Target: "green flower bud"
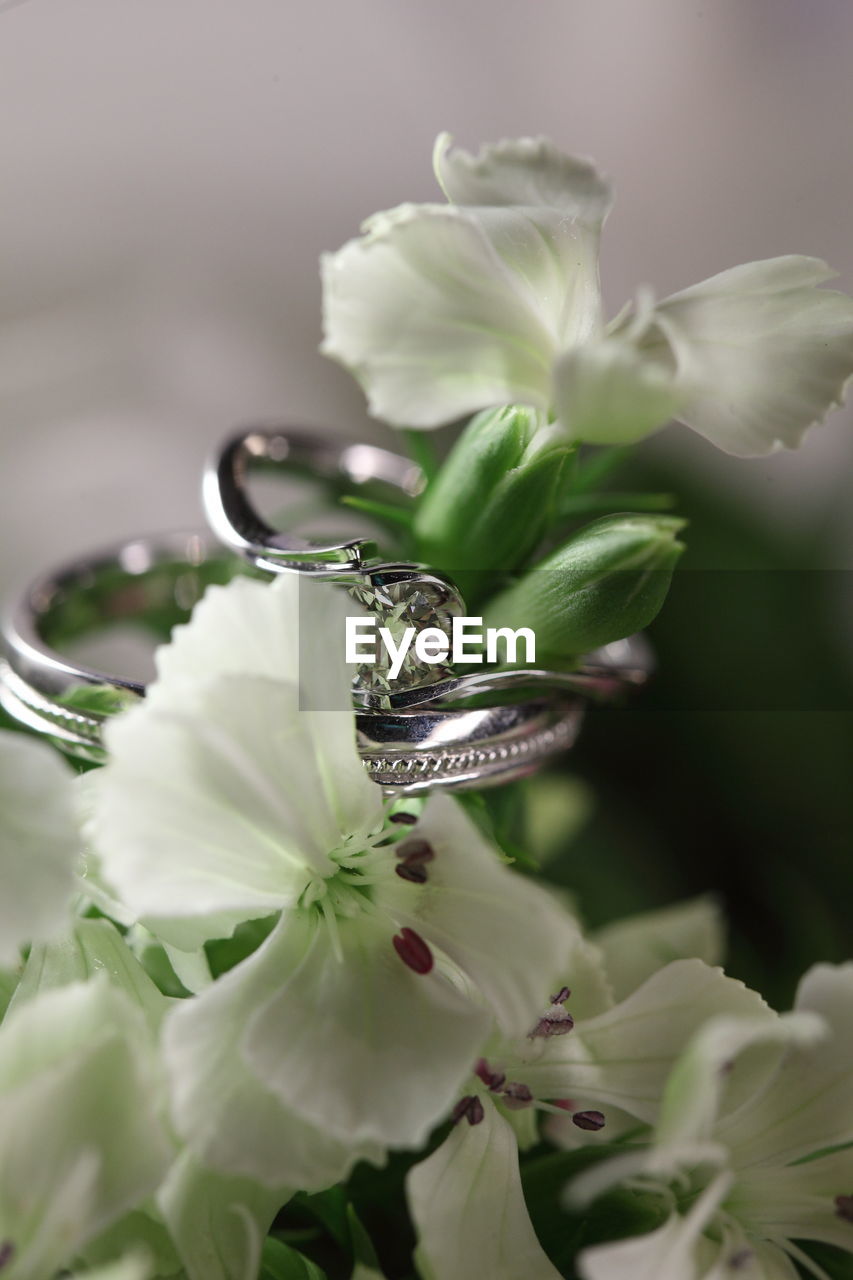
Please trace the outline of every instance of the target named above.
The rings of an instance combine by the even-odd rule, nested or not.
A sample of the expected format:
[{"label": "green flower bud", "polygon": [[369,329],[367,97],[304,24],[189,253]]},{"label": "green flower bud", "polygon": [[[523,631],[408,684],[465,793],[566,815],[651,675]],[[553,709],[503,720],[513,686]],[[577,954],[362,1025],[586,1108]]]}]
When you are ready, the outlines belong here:
[{"label": "green flower bud", "polygon": [[511,571],[524,565],[543,537],[551,519],[565,461],[572,449],[559,429],[546,426],[542,413],[520,406],[509,406],[477,414],[463,432],[419,505],[414,525],[418,558],[452,574],[469,602],[489,580],[484,573],[479,581],[477,571]]},{"label": "green flower bud", "polygon": [[491,601],[483,618],[487,627],[529,627],[535,631],[537,665],[565,665],[581,653],[624,637],[648,625],[662,607],[675,565],[685,546],[676,537],[686,522],[675,517],[628,514],[604,517],[584,527],[511,586]]}]

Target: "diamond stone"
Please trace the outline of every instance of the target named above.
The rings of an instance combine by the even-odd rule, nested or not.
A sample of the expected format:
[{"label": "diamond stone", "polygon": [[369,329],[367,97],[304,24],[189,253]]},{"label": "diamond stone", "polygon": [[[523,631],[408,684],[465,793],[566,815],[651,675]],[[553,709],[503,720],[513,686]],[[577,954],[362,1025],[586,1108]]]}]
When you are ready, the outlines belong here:
[{"label": "diamond stone", "polygon": [[[377,617],[377,627],[387,627],[396,647],[400,644],[408,627],[413,627],[417,633],[428,628],[437,628],[451,639],[452,618],[464,615],[464,604],[453,586],[436,577],[424,575],[418,577],[392,571],[373,574],[368,584],[350,588],[351,595],[369,613]],[[359,664],[356,684],[359,688],[376,692],[393,692],[431,685],[453,674],[450,666],[440,662],[424,663],[415,652],[415,636],[406,653],[399,675],[392,681],[389,675],[391,659],[385,647],[377,644],[376,662]]]}]

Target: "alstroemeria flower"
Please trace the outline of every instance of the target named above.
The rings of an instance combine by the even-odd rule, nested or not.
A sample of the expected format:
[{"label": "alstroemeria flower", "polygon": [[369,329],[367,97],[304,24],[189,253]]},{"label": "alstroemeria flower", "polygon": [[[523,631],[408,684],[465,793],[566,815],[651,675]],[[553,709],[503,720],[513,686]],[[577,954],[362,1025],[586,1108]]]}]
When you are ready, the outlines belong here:
[{"label": "alstroemeria flower", "polygon": [[521,139],[483,148],[476,157],[450,147],[444,134],[435,145],[435,172],[449,203],[401,206],[366,221],[363,236],[324,258],[325,353],[348,367],[367,393],[370,413],[400,427],[432,428],[489,407],[519,402],[558,416],[568,440],[607,443],[636,442],[675,416],[728,452],[745,456],[798,445],[806,429],[839,402],[853,369],[853,299],[816,288],[834,274],[814,258],[786,256],[736,267],[655,304],[647,294],[605,326],[598,284],[598,240],[609,205],[608,186],[590,163],[563,154],[545,140]]},{"label": "alstroemeria flower", "polygon": [[22,945],[60,934],[67,922],[75,886],[75,866],[79,853],[79,839],[73,801],[72,775],[49,745],[19,733],[0,731],[0,967],[15,965]]},{"label": "alstroemeria flower", "polygon": [[154,1192],[171,1159],[171,1146],[160,1118],[153,1045],[144,1015],[102,975],[94,980],[45,991],[10,1010],[0,1029],[0,1253],[4,1280],[26,1280],[50,1276],[72,1263],[103,1230]]},{"label": "alstroemeria flower", "polygon": [[698,960],[677,961],[660,970],[617,1006],[610,1001],[599,952],[580,942],[565,972],[570,986],[555,993],[549,1006],[533,1019],[527,1035],[513,1040],[496,1036],[487,1047],[455,1110],[456,1126],[440,1149],[410,1172],[406,1187],[419,1238],[418,1265],[425,1280],[461,1280],[478,1273],[499,1280],[528,1276],[533,1280],[554,1280],[559,1275],[539,1247],[525,1207],[519,1172],[517,1137],[525,1146],[536,1140],[535,1113],[539,1108],[570,1117],[578,1135],[617,1134],[624,1128],[647,1124],[655,1120],[667,1074],[699,1024],[722,1011],[761,1021],[775,1017],[755,993]]},{"label": "alstroemeria flower", "polygon": [[[169,1015],[164,1044],[173,1079],[175,1126],[201,1160],[222,1170],[300,1187],[328,1186],[362,1156],[380,1159],[383,1147],[417,1145],[451,1105],[495,1018],[509,1033],[523,1031],[546,975],[559,974],[577,929],[546,892],[506,868],[454,800],[431,797],[416,824],[400,822],[364,769],[355,747],[349,676],[339,643],[345,599],[337,589],[286,575],[272,586],[244,580],[212,590],[158,660],[159,677],[145,704],[112,723],[106,734],[111,757],[95,787],[93,830],[104,873],[127,908],[159,938],[187,950],[230,933],[240,921],[279,916],[268,938],[253,955]],[[299,613],[310,643],[297,662]],[[319,689],[335,711],[313,711]]]},{"label": "alstroemeria flower", "polygon": [[[588,1250],[581,1256],[580,1273],[589,1280],[714,1280],[730,1272],[757,1280],[794,1280],[803,1255],[795,1241],[821,1241],[853,1251],[853,964],[836,968],[818,964],[801,981],[794,1014],[763,1024],[731,1018],[716,1019],[700,1031],[675,1068],[666,1089],[654,1146],[641,1157],[618,1160],[626,1174],[660,1190],[678,1209],[662,1227],[646,1236]],[[809,1260],[806,1269],[819,1278],[825,1273]],[[607,1165],[594,1172],[597,1179],[608,1179]]]}]

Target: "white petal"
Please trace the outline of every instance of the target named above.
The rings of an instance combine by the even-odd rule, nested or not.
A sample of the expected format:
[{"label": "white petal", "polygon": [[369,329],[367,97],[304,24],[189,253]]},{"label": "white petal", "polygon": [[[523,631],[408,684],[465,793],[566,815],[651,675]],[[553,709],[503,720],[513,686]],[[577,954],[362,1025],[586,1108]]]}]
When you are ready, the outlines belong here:
[{"label": "white petal", "polygon": [[612,201],[609,186],[589,161],[564,154],[543,138],[524,138],[484,147],[476,157],[459,149],[450,150],[451,139],[447,134],[439,136],[433,153],[436,176],[450,202],[470,209],[505,262],[522,278],[534,295],[536,307],[561,346],[583,341],[599,328],[600,304],[597,261],[599,233]]},{"label": "white petal", "polygon": [[[550,366],[556,340],[527,280],[504,261],[476,210],[438,205],[408,205],[371,219],[364,236],[322,259],[325,339],[321,351],[349,368],[367,394],[370,413],[395,425],[429,429],[488,407],[515,402],[547,409],[550,389]],[[501,241],[517,233],[523,251],[538,259],[543,250],[537,232],[514,210],[505,210],[501,219]]]},{"label": "white petal", "polygon": [[75,1271],[69,1274],[71,1280],[150,1280],[152,1274],[150,1262],[144,1254],[135,1255],[131,1254],[114,1262],[83,1271]]},{"label": "white petal", "polygon": [[703,1230],[708,1224],[730,1185],[730,1179],[724,1173],[708,1186],[684,1218],[674,1215],[661,1227],[645,1235],[584,1250],[578,1258],[578,1271],[583,1280],[710,1280],[708,1269],[700,1264],[698,1247]]},{"label": "white petal", "polygon": [[22,944],[44,940],[63,931],[69,913],[74,887],[74,871],[81,844],[73,802],[72,774],[49,746],[23,734],[1,731],[0,736],[0,966],[14,966]]},{"label": "white petal", "polygon": [[766,1089],[718,1128],[718,1134],[740,1157],[744,1163],[764,1162],[787,1163],[829,1146],[853,1141],[853,997],[853,962],[841,966],[817,965],[803,977],[796,1000],[797,1018],[817,1019],[828,1034],[796,1040]]},{"label": "white petal", "polygon": [[[270,914],[296,900],[313,874],[327,875],[333,868],[327,853],[343,842],[336,816],[325,803],[321,765],[304,730],[293,687],[261,677],[221,676],[207,686],[203,712],[171,711],[158,702],[132,711],[110,726],[106,735],[112,758],[100,774],[93,828],[104,872],[125,902],[158,935],[186,950],[230,933],[237,922]],[[374,786],[377,822],[381,814],[381,791]]]},{"label": "white petal", "polygon": [[[757,1009],[748,1017],[731,1008],[724,1016],[713,1017],[709,1008],[705,1021],[674,1068],[666,1085],[657,1132],[661,1149],[705,1141],[713,1137],[730,1145],[739,1141],[738,1126],[727,1138],[726,1129],[735,1116],[746,1117],[741,1123],[748,1124],[754,1108],[756,1091],[760,1091],[789,1046],[819,1044],[825,1037],[825,1028],[820,1019],[805,1013],[779,1017],[768,1010]],[[717,1123],[719,1114],[724,1110],[730,1118],[724,1123]]]},{"label": "white petal", "polygon": [[416,1147],[449,1109],[472,1068],[490,1026],[490,1018],[457,992],[437,971],[419,975],[406,966],[392,945],[393,924],[371,914],[338,922],[342,959],[337,958],[325,927],[286,918],[261,964],[266,970],[267,997],[251,1009],[244,1046],[247,1061],[269,1089],[297,1110],[300,1116],[342,1141]]},{"label": "white petal", "polygon": [[723,960],[724,932],[722,913],[716,900],[708,895],[616,921],[597,931],[593,940],[603,950],[607,975],[618,1000],[624,998],[661,967],[677,959],[698,958],[710,965],[719,965]]},{"label": "white petal", "polygon": [[189,1152],[184,1152],[173,1167],[157,1193],[157,1204],[168,1227],[189,1280],[256,1280],[260,1266],[263,1241],[275,1216],[287,1197],[247,1179],[223,1176],[201,1167]]},{"label": "white petal", "polygon": [[539,1098],[579,1098],[595,1101],[605,1113],[609,1102],[649,1124],[656,1119],[664,1086],[671,1069],[698,1027],[716,1014],[726,1012],[754,1017],[758,1022],[776,1018],[757,994],[698,960],[677,961],[658,971],[627,999],[591,1021],[578,1023],[570,1034],[529,1043],[526,1058],[513,1067]]},{"label": "white petal", "polygon": [[151,1037],[141,1012],[105,978],[45,992],[7,1016],[0,1033],[0,1237],[18,1246],[22,1260],[30,1246],[39,1251],[54,1241],[64,1241],[65,1257],[53,1259],[53,1268],[66,1261],[107,1226],[153,1192],[171,1160],[171,1148],[159,1119],[159,1097]]},{"label": "white petal", "polygon": [[520,138],[483,146],[476,156],[458,148],[451,150],[452,137],[444,132],[436,140],[433,159],[436,177],[449,202],[462,205],[543,207],[559,211],[566,217],[599,226],[604,222],[612,202],[610,187],[591,161],[561,152],[545,138]]},{"label": "white petal", "polygon": [[113,924],[104,919],[78,919],[62,940],[32,948],[9,1009],[14,1012],[23,1004],[46,991],[76,983],[85,982],[99,974],[106,975],[114,987],[119,988],[144,1015],[152,1036],[156,1036],[169,1001],[162,994],[148,975]]},{"label": "white petal", "polygon": [[725,451],[741,456],[764,454],[780,447],[797,448],[808,426],[822,420],[830,409],[841,402],[846,382],[853,372],[853,301],[844,294],[816,288],[834,274],[821,260],[789,255],[732,268],[664,300],[654,312],[660,340],[649,349],[657,358],[667,348],[677,367],[677,380],[687,397],[677,416]]},{"label": "white petal", "polygon": [[491,1280],[558,1280],[559,1274],[546,1256],[536,1238],[526,1209],[519,1172],[517,1145],[511,1127],[488,1100],[483,1121],[473,1126],[464,1121],[455,1126],[443,1144],[427,1159],[414,1167],[407,1177],[407,1195],[419,1242],[415,1257],[423,1280],[469,1280],[473,1277],[487,1277]]},{"label": "white petal", "polygon": [[554,368],[554,406],[565,431],[571,439],[596,444],[626,445],[641,440],[666,424],[683,402],[684,396],[670,371],[663,364],[644,358],[633,343],[618,335],[572,347],[557,358]]},{"label": "white petal", "polygon": [[458,803],[445,795],[433,795],[417,827],[412,828],[412,838],[425,839],[434,851],[426,884],[413,884],[396,877],[379,887],[377,901],[398,921],[409,926],[450,957],[476,985],[506,1033],[523,1035],[531,1028],[554,986],[563,985],[580,934],[577,925],[548,892],[534,882],[508,869]]},{"label": "white petal", "polygon": [[299,688],[293,711],[301,733],[316,759],[326,807],[334,814],[340,831],[356,830],[373,820],[378,806],[378,788],[369,781],[356,749],[351,690],[354,667],[345,663],[344,619],[360,611],[342,588],[283,573],[271,585],[239,577],[225,587],[211,587],[194,610],[190,623],[175,629],[170,644],[157,650],[158,679],[148,689],[150,703],[161,701],[169,709],[204,709],[206,682],[218,676],[266,677]]},{"label": "white petal", "polygon": [[[300,1114],[298,1097],[291,1104],[270,1090],[268,1082],[253,1069],[243,1051],[248,1024],[286,982],[299,956],[290,952],[307,938],[301,930],[293,930],[283,944],[280,930],[255,953],[196,998],[176,1004],[164,1028],[164,1052],[172,1086],[172,1109],[175,1128],[201,1162],[223,1173],[250,1178],[287,1198],[285,1187],[315,1191],[346,1178],[358,1158],[381,1162],[383,1152],[375,1143],[339,1142]],[[314,1008],[309,1016],[315,1020],[319,1013]]]},{"label": "white petal", "polygon": [[853,1251],[853,1225],[839,1214],[836,1197],[853,1195],[853,1148],[848,1148],[799,1164],[776,1166],[757,1164],[738,1171],[738,1182],[727,1206],[753,1235],[775,1240],[807,1240],[820,1241]]}]

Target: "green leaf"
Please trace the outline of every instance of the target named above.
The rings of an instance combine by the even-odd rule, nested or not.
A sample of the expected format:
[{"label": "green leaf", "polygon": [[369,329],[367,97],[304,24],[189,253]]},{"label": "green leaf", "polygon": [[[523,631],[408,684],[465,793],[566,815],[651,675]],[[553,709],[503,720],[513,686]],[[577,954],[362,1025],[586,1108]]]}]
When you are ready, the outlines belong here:
[{"label": "green leaf", "polygon": [[352,1205],[347,1206],[347,1219],[349,1227],[353,1257],[355,1262],[369,1268],[379,1270],[379,1262],[371,1240]]},{"label": "green leaf", "polygon": [[572,488],[574,494],[587,492],[598,487],[603,480],[626,462],[634,451],[631,446],[609,446],[595,449],[589,456],[585,455],[576,471]]},{"label": "green leaf", "polygon": [[70,709],[99,716],[108,716],[117,713],[139,701],[138,696],[128,691],[118,689],[108,685],[94,684],[80,684],[56,699],[60,704]]},{"label": "green leaf", "polygon": [[484,622],[487,627],[532,628],[536,635],[536,665],[565,665],[583,653],[626,636],[647,626],[658,613],[669,589],[673,569],[685,547],[676,539],[685,522],[674,517],[627,514],[602,518],[580,530],[512,586],[493,599],[485,611]]},{"label": "green leaf", "polygon": [[268,1237],[264,1242],[261,1280],[328,1280],[326,1273],[313,1262],[284,1242],[273,1237]]},{"label": "green leaf", "polygon": [[565,1208],[565,1189],[571,1179],[593,1164],[626,1151],[623,1144],[614,1143],[603,1146],[581,1148],[574,1151],[554,1151],[538,1156],[522,1164],[521,1173],[526,1203],[538,1238],[550,1258],[564,1274],[573,1275],[572,1263],[579,1250],[591,1245],[647,1232],[662,1224],[667,1215],[666,1200],[656,1195],[617,1189],[602,1196],[591,1205],[577,1212]]},{"label": "green leaf", "polygon": [[414,512],[409,508],[395,505],[354,495],[343,495],[340,500],[341,504],[374,517],[381,522],[403,527],[407,530],[411,529],[414,518]]},{"label": "green leaf", "polygon": [[432,482],[439,468],[439,464],[432,441],[427,432],[416,430],[405,430],[401,433],[406,441],[409,453],[412,458],[421,469],[428,485]]},{"label": "green leaf", "polygon": [[324,1191],[312,1194],[302,1193],[293,1198],[294,1207],[301,1206],[309,1211],[329,1232],[343,1249],[349,1249],[351,1231],[348,1216],[348,1198],[343,1186],[333,1186]]},{"label": "green leaf", "polygon": [[628,493],[613,491],[606,491],[599,493],[569,493],[558,503],[558,515],[560,519],[603,512],[610,513],[629,510],[634,511],[669,511],[677,504],[676,496],[668,493]]}]

